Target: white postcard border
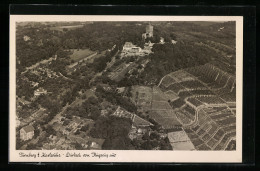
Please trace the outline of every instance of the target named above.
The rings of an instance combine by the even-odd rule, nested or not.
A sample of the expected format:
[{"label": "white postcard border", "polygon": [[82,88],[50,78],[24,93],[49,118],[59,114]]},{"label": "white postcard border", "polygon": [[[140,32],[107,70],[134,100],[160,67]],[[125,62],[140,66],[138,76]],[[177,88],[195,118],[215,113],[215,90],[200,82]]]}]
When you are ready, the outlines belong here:
[{"label": "white postcard border", "polygon": [[[219,163],[242,163],[242,99],[243,95],[242,91],[243,81],[243,16],[137,16],[107,15],[109,16],[101,15],[10,15],[10,46],[9,81],[9,162],[179,162],[184,163],[188,162]],[[236,88],[237,86],[236,96],[236,151],[154,151],[132,150],[95,150],[97,151],[89,150],[16,150],[15,148],[16,140],[15,135],[16,91],[16,60],[15,49],[16,51],[15,42],[15,23],[24,21],[101,21],[236,21]],[[66,157],[67,153],[74,154],[80,154],[80,157]],[[21,157],[21,153],[25,153],[33,157]],[[98,154],[102,157],[94,156],[94,153]],[[40,157],[44,154],[50,157]]]}]

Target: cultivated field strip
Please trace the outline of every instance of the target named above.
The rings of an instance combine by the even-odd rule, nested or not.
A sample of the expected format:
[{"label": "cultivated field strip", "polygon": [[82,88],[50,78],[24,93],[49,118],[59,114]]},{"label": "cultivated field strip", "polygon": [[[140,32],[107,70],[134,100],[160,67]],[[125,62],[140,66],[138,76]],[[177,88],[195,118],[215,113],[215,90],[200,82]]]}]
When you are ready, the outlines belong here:
[{"label": "cultivated field strip", "polygon": [[[235,141],[236,131],[236,104],[235,106],[236,92],[235,77],[210,64],[206,64],[204,65],[177,71],[169,74],[167,76],[163,77],[158,86],[166,94],[173,94],[175,98],[169,98],[169,103],[178,120],[181,124],[197,150],[225,150],[231,140]],[[163,104],[159,105],[159,106],[163,107]],[[158,106],[158,103],[155,103]]]}]

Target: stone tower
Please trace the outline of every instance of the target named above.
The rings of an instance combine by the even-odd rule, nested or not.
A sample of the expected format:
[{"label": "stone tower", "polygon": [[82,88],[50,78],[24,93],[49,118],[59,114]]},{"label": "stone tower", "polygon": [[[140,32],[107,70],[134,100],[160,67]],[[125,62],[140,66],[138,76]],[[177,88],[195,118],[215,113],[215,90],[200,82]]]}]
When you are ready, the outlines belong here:
[{"label": "stone tower", "polygon": [[147,37],[153,37],[153,26],[149,23],[150,24],[146,26],[146,31]]}]

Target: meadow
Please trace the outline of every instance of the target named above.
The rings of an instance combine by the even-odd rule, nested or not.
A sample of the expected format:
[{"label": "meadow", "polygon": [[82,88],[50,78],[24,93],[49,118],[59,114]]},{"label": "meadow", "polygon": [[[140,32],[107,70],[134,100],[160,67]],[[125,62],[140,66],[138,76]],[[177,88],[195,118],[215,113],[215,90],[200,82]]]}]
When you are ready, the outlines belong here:
[{"label": "meadow", "polygon": [[76,49],[71,49],[72,53],[70,56],[71,60],[75,60],[73,61],[77,62],[95,53],[96,52],[89,50],[91,49],[78,49],[80,50]]}]

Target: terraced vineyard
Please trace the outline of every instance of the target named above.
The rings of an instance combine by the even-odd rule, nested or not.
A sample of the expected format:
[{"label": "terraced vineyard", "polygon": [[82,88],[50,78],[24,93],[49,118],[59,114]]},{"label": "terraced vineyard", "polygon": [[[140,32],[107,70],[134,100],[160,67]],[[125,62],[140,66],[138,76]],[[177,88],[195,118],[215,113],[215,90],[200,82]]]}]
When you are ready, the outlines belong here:
[{"label": "terraced vineyard", "polygon": [[165,129],[169,131],[182,127],[196,150],[235,150],[236,130],[236,106],[235,99],[236,88],[235,77],[210,64],[206,64],[204,65],[177,71],[169,74],[163,77],[158,86],[151,87],[141,86],[136,86],[132,87],[132,100],[143,112],[148,114],[149,118],[153,119]]},{"label": "terraced vineyard", "polygon": [[158,86],[166,95],[168,93],[173,94],[173,98],[169,98],[168,102],[175,114],[177,119],[181,124],[194,146],[196,150],[235,150],[236,128],[236,83],[235,76],[223,71],[211,64],[206,64],[204,65],[177,71],[169,74],[162,78]]},{"label": "terraced vineyard", "polygon": [[236,132],[236,119],[235,117],[227,107],[223,109],[224,108],[219,109],[215,108],[205,108],[200,110],[198,114],[198,121],[196,125],[196,126],[189,127],[185,128],[185,130],[193,143],[194,141],[195,143],[194,145],[196,149],[201,150],[222,150],[226,148],[229,142],[235,138]]},{"label": "terraced vineyard", "polygon": [[164,129],[170,129],[181,126],[181,124],[178,119],[177,120],[176,114],[173,110],[173,109],[169,103],[168,100],[178,96],[177,95],[173,93],[173,94],[168,92],[167,94],[163,92],[160,88],[156,86],[151,88],[152,87],[138,86],[133,86],[132,89],[132,101],[134,101],[139,108],[140,109],[145,113],[149,113],[148,114],[150,118],[155,120],[158,124],[162,125]]}]

